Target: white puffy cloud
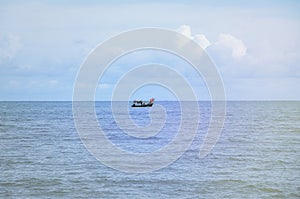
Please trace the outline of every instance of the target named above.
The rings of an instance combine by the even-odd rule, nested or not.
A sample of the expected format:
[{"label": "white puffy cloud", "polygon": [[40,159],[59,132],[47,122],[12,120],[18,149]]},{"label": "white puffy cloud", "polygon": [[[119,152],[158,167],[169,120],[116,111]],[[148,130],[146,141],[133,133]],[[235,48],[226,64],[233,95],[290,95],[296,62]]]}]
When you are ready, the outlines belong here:
[{"label": "white puffy cloud", "polygon": [[177,33],[178,32],[186,36],[187,37],[192,39],[191,31],[191,27],[188,25],[182,25],[177,29]]},{"label": "white puffy cloud", "polygon": [[214,44],[217,45],[218,45],[222,47],[227,48],[231,50],[231,54],[233,58],[240,58],[246,55],[247,48],[243,42],[242,40],[238,39],[232,35],[230,34],[225,34],[221,33],[219,36],[218,41]]},{"label": "white puffy cloud", "polygon": [[198,34],[194,36],[194,41],[198,43],[203,49],[205,49],[209,46],[211,45],[210,41],[208,40],[204,34]]},{"label": "white puffy cloud", "polygon": [[191,31],[191,27],[188,25],[182,25],[176,30],[180,33],[193,40],[197,43],[204,49],[211,45],[210,41],[208,40],[204,34],[200,34],[192,35]]},{"label": "white puffy cloud", "polygon": [[191,39],[192,39],[197,43],[204,49],[205,49],[210,46],[213,46],[218,48],[219,49],[219,53],[222,53],[229,50],[232,57],[232,58],[237,59],[242,57],[246,55],[247,48],[242,40],[237,38],[234,36],[230,34],[225,34],[223,33],[219,34],[218,40],[214,42],[210,42],[204,34],[200,34],[192,35],[191,31],[191,27],[188,25],[182,25],[176,30],[180,33]]},{"label": "white puffy cloud", "polygon": [[247,52],[247,47],[242,40],[229,33],[219,33],[214,41],[209,41],[205,34],[192,34],[191,27],[188,25],[182,25],[176,30],[180,33],[193,40],[201,46],[207,53],[220,71],[223,76],[232,78],[233,77],[251,77],[256,74],[255,67],[252,67],[253,64],[248,64],[254,61],[255,57]]}]

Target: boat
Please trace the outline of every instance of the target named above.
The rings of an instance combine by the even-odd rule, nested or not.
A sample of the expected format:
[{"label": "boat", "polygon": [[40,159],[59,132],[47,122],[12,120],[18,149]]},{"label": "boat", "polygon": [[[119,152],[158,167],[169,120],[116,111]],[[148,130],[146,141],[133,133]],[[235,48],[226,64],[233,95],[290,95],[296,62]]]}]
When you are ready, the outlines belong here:
[{"label": "boat", "polygon": [[152,107],[153,104],[155,99],[153,98],[152,98],[148,101],[150,102],[146,102],[141,100],[134,100],[132,105],[130,106],[133,107]]}]

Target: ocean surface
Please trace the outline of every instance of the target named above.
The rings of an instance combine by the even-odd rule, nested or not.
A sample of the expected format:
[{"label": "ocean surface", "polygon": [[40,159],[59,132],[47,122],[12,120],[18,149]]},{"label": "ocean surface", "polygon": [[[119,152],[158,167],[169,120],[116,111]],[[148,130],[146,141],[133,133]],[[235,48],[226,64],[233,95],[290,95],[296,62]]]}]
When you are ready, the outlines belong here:
[{"label": "ocean surface", "polygon": [[[268,101],[264,102],[227,102],[226,119],[221,135],[212,151],[204,158],[198,157],[200,147],[207,131],[210,119],[211,107],[210,102],[199,102],[200,112],[200,118],[197,133],[191,145],[178,160],[168,166],[161,169],[146,173],[133,173],[116,170],[105,165],[89,153],[79,136],[75,127],[72,110],[72,102],[0,102],[0,198],[300,198],[300,102],[291,102]],[[148,138],[135,138],[124,133],[118,126],[112,114],[110,102],[95,102],[95,109],[99,124],[108,139],[118,148],[135,153],[151,153],[170,143],[180,127],[181,111],[179,102],[156,102],[155,105],[159,105],[165,109],[165,124],[157,134]],[[141,109],[132,109],[129,104],[120,102],[120,106],[128,106],[130,116],[136,125],[147,127],[151,120],[149,114],[154,107]],[[126,116],[127,112],[120,112],[117,114]],[[191,113],[195,107],[190,106]],[[120,160],[125,157],[119,156]],[[196,122],[191,119],[191,123]],[[128,129],[133,131],[137,129]]]}]

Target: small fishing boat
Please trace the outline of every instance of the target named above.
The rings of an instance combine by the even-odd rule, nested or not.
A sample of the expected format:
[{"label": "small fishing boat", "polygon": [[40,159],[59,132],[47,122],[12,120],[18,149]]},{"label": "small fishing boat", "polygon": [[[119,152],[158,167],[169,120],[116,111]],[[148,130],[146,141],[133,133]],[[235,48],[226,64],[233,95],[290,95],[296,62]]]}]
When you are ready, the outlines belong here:
[{"label": "small fishing boat", "polygon": [[152,107],[153,104],[155,99],[153,98],[152,98],[148,101],[150,102],[145,102],[141,100],[134,100],[132,105],[130,106],[133,107]]}]

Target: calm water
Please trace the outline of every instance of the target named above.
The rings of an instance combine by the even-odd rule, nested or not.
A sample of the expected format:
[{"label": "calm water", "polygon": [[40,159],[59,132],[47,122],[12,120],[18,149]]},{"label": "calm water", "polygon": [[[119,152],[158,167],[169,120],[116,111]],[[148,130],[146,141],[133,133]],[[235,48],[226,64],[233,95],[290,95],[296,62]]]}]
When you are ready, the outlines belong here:
[{"label": "calm water", "polygon": [[[73,119],[71,102],[0,102],[0,198],[300,198],[300,102],[227,102],[227,117],[221,137],[211,153],[205,159],[199,159],[197,155],[207,129],[210,113],[210,104],[206,102],[200,102],[201,114],[199,129],[191,147],[184,154],[181,158],[166,168],[146,174],[135,174],[122,172],[106,167],[89,153],[82,143],[76,131]],[[151,152],[157,150],[171,140],[179,127],[180,115],[179,102],[156,102],[166,108],[166,126],[153,138],[137,139],[124,135],[116,125],[110,111],[110,102],[96,102],[96,110],[100,123],[105,132],[107,137],[119,147],[134,152]],[[139,125],[145,125],[149,123],[148,109],[130,110],[132,119]]]}]

